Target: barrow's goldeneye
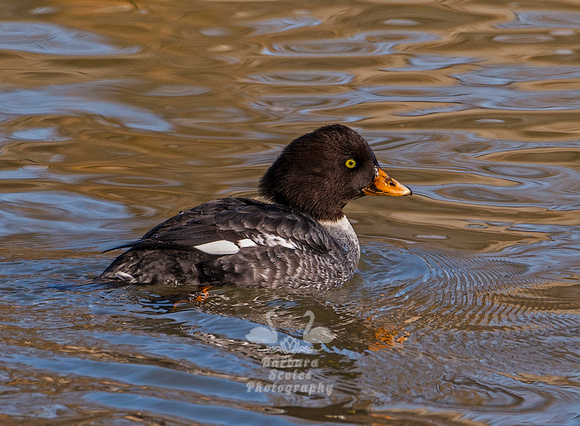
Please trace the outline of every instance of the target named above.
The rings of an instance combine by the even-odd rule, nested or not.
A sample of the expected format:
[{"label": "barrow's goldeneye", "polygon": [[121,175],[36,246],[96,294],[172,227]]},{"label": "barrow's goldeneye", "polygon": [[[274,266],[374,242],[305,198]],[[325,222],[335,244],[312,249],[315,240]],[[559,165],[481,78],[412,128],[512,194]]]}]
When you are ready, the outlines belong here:
[{"label": "barrow's goldeneye", "polygon": [[181,213],[152,229],[136,242],[121,247],[131,248],[120,256],[96,279],[124,283],[147,284],[159,283],[172,285],[231,284],[240,286],[296,288],[306,286],[327,289],[344,283],[353,276],[360,258],[360,249],[358,239],[351,225],[343,213],[343,209],[350,200],[366,195],[384,195],[401,196],[411,194],[411,190],[390,177],[380,168],[373,152],[366,141],[355,131],[343,125],[336,124],[323,127],[297,138],[289,144],[260,180],[259,193],[273,203],[266,203],[248,198],[230,198],[216,199]]}]

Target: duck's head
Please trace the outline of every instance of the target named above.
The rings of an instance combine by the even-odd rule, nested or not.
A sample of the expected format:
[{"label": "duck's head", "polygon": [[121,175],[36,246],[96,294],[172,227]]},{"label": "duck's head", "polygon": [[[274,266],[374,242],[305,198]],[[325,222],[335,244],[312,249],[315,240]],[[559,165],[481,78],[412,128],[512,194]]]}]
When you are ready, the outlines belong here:
[{"label": "duck's head", "polygon": [[260,180],[260,193],[274,202],[299,210],[319,220],[339,220],[343,215],[342,209],[350,200],[366,195],[387,195],[396,196],[411,195],[411,190],[390,177],[380,168],[375,156],[365,139],[355,131],[344,125],[336,124],[322,127],[312,132],[299,137],[290,143]]}]

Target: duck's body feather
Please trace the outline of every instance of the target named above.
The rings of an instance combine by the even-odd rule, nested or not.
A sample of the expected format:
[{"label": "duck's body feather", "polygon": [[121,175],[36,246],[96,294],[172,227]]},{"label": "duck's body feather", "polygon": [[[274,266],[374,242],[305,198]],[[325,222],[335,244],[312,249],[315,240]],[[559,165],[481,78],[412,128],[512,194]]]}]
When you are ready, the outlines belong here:
[{"label": "duck's body feather", "polygon": [[[233,284],[240,286],[281,287],[295,288],[305,286],[328,288],[344,282],[353,275],[359,260],[358,240],[353,231],[346,235],[340,222],[322,224],[306,215],[285,206],[270,204],[247,198],[226,198],[214,200],[181,213],[154,228],[137,241],[128,245],[131,249],[116,259],[102,275],[100,279],[112,279],[143,284],[162,283],[174,285]],[[348,237],[335,238],[335,227]]]}]

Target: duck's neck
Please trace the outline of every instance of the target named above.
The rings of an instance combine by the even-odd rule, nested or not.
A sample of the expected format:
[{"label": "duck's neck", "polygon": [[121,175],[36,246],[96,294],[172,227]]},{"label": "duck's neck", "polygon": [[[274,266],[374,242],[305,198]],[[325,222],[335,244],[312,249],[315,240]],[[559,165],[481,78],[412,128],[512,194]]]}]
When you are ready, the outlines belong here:
[{"label": "duck's neck", "polygon": [[338,221],[319,221],[319,222],[337,242],[345,252],[347,252],[349,256],[356,257],[357,263],[360,256],[360,247],[358,238],[352,226],[347,217],[343,215]]}]

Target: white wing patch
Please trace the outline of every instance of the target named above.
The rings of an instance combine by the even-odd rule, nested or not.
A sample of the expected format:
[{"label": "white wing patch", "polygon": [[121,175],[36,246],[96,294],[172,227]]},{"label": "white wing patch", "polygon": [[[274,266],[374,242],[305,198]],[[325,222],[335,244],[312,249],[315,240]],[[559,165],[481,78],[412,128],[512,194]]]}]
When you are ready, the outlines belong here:
[{"label": "white wing patch", "polygon": [[128,281],[131,283],[133,283],[137,281],[131,274],[120,271],[117,271],[115,274],[116,277],[122,280]]},{"label": "white wing patch", "polygon": [[261,234],[254,237],[254,241],[258,243],[259,245],[263,245],[271,247],[277,246],[281,246],[292,249],[297,249],[298,247],[295,243],[290,242],[279,236],[268,234]]},{"label": "white wing patch", "polygon": [[256,242],[250,239],[242,239],[237,242],[237,245],[241,248],[249,247],[253,247],[257,246]]},{"label": "white wing patch", "polygon": [[238,253],[242,248],[255,247],[259,245],[271,247],[280,246],[292,249],[296,249],[299,247],[294,243],[290,242],[279,236],[268,234],[255,235],[252,240],[248,238],[239,240],[236,242],[225,240],[220,240],[194,246],[194,248],[211,255],[226,255]]},{"label": "white wing patch", "polygon": [[240,247],[231,241],[222,240],[215,241],[195,246],[193,247],[205,253],[213,255],[221,255],[234,254],[240,251]]}]

